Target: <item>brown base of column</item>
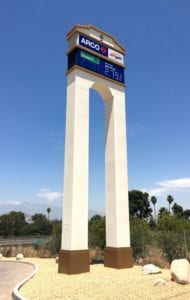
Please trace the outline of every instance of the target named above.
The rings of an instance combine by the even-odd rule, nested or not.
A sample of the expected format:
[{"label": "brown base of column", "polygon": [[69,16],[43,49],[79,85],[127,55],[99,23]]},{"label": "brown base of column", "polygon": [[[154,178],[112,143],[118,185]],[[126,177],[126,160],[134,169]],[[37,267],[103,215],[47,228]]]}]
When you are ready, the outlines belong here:
[{"label": "brown base of column", "polygon": [[89,262],[89,250],[60,250],[59,254],[58,273],[64,273],[69,275],[83,273],[88,272],[90,271]]},{"label": "brown base of column", "polygon": [[112,248],[114,247],[106,247],[104,251],[104,266],[107,267],[115,268],[119,269],[126,268],[132,268],[133,266],[133,257],[132,248],[130,247]]}]

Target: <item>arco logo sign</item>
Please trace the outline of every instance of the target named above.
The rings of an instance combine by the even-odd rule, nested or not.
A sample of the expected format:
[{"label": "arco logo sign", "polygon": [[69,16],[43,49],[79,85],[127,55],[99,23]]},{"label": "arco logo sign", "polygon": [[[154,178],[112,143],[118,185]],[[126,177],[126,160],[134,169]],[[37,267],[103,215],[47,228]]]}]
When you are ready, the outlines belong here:
[{"label": "arco logo sign", "polygon": [[92,40],[82,35],[79,35],[79,45],[80,45],[91,50],[96,52],[107,57],[108,55],[108,48],[104,46],[99,43]]}]

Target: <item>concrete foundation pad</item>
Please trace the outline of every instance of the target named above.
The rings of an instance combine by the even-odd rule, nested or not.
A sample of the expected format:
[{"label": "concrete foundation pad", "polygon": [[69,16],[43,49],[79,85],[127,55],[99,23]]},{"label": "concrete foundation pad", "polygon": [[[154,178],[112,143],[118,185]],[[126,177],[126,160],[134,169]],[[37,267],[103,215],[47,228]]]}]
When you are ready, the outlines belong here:
[{"label": "concrete foundation pad", "polygon": [[89,260],[89,250],[60,250],[59,255],[58,272],[60,273],[64,273],[69,275],[76,274],[85,273],[90,271]]},{"label": "concrete foundation pad", "polygon": [[132,268],[133,266],[133,257],[132,248],[130,247],[122,247],[118,248],[110,247],[106,247],[104,251],[104,266],[107,267],[115,268],[119,269],[126,268]]}]

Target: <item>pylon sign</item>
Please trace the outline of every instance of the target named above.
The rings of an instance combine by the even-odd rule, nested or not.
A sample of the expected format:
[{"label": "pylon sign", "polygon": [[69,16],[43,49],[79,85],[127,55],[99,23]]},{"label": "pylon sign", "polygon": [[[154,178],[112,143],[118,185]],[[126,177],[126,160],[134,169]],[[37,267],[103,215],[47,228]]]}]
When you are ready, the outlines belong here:
[{"label": "pylon sign", "polygon": [[66,126],[65,147],[64,181],[63,204],[62,233],[62,240],[59,258],[59,273],[76,274],[89,271],[88,228],[88,197],[89,153],[89,90],[94,89],[101,95],[105,108],[105,203],[106,225],[106,245],[104,253],[104,264],[106,267],[119,268],[127,268],[133,266],[132,250],[130,244],[129,210],[128,203],[128,189],[126,135],[125,97],[124,62],[124,58],[125,50],[117,40],[112,36],[91,25],[77,25],[67,34],[68,46],[67,93]]}]

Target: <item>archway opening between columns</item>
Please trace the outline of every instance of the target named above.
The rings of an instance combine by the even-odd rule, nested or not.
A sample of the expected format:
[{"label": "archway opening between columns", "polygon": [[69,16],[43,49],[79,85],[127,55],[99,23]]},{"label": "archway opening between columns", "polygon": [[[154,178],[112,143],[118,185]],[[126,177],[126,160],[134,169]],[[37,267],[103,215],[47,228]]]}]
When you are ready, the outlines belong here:
[{"label": "archway opening between columns", "polygon": [[93,214],[105,214],[105,129],[104,102],[101,96],[96,90],[90,89],[90,104],[89,108],[90,112],[89,127],[89,203],[90,215],[91,217],[93,212]]}]

